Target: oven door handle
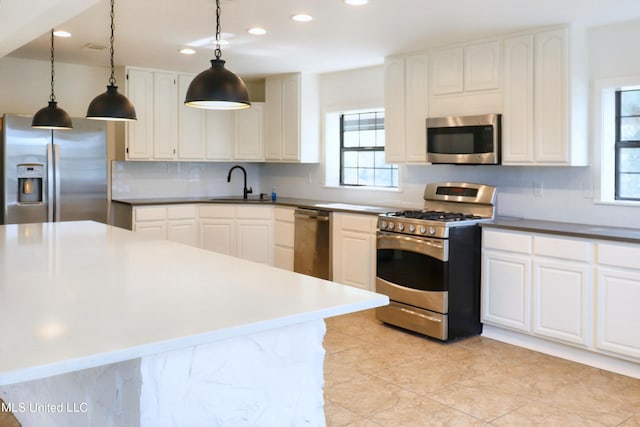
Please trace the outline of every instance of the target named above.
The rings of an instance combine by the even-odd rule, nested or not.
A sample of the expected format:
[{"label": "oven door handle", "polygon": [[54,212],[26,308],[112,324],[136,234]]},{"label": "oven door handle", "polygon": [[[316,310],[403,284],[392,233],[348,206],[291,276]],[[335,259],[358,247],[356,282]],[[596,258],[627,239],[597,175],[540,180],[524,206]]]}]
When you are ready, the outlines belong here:
[{"label": "oven door handle", "polygon": [[418,253],[438,259],[444,262],[448,262],[449,247],[448,249],[449,241],[444,239],[417,238],[409,236],[390,233],[386,233],[378,231],[377,236],[377,249],[401,250],[405,251]]}]

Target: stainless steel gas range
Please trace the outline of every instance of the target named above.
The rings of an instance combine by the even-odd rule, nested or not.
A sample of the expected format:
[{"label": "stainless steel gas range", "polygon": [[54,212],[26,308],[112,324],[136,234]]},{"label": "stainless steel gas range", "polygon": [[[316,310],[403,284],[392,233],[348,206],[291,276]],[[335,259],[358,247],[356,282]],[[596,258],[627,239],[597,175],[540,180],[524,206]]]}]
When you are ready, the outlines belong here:
[{"label": "stainless steel gas range", "polygon": [[390,297],[390,305],[376,309],[376,317],[381,321],[446,341],[481,333],[480,312],[480,275],[481,239],[479,222],[494,219],[496,190],[493,186],[471,183],[449,182],[427,184],[424,193],[424,209],[380,214],[378,221],[377,244],[376,291]]}]

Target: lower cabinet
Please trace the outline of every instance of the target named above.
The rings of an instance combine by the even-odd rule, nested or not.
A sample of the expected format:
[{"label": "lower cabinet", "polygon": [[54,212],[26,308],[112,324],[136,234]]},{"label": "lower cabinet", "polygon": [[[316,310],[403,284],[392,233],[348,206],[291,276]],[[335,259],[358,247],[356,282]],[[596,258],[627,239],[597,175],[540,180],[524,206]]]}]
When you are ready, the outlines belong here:
[{"label": "lower cabinet", "polygon": [[332,258],[333,280],[340,283],[368,290],[375,290],[376,237],[377,216],[334,212],[332,219]]},{"label": "lower cabinet", "polygon": [[161,206],[149,206],[135,207],[133,210],[133,231],[146,235],[152,238],[169,240],[193,246],[197,246],[198,242],[197,233],[197,211],[195,205],[166,205]]},{"label": "lower cabinet", "polygon": [[629,244],[517,231],[499,231],[483,228],[482,319],[484,323],[622,358],[640,360],[640,314],[636,304],[640,299],[640,267],[637,262],[640,257],[640,245]]},{"label": "lower cabinet", "polygon": [[274,208],[274,228],[273,265],[293,272],[294,258],[294,229],[295,223],[294,216],[295,208],[283,207],[278,206]]},{"label": "lower cabinet", "polygon": [[200,247],[215,252],[233,256],[237,255],[236,254],[235,211],[235,207],[231,205],[214,205],[209,205],[199,206],[199,219]]}]

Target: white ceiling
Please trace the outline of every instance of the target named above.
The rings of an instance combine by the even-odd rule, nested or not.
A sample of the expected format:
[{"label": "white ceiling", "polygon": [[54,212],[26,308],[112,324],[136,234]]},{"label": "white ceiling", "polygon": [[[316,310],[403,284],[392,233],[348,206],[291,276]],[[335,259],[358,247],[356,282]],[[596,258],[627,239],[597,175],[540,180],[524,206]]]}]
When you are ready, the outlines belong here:
[{"label": "white ceiling", "polygon": [[[541,26],[572,22],[592,26],[640,19],[640,0],[369,0],[369,5],[358,7],[344,5],[343,0],[222,0],[222,33],[231,45],[222,47],[222,58],[226,60],[228,68],[246,79],[259,78],[270,74],[299,71],[326,72],[381,64],[386,55],[413,51]],[[196,73],[207,68],[214,51],[210,48],[199,48],[194,56],[183,56],[177,50],[193,41],[213,36],[215,32],[215,0],[116,0],[115,65],[132,65]],[[108,66],[108,49],[100,51],[84,48],[88,44],[109,46],[109,0],[99,0],[97,4],[55,26],[73,33],[73,38],[56,39],[56,61],[93,65]],[[12,52],[10,56],[49,60],[49,31],[43,27],[41,36]],[[315,17],[310,23],[295,23],[289,16],[304,11]],[[253,26],[262,26],[269,32],[263,36],[248,35],[247,29]]]}]

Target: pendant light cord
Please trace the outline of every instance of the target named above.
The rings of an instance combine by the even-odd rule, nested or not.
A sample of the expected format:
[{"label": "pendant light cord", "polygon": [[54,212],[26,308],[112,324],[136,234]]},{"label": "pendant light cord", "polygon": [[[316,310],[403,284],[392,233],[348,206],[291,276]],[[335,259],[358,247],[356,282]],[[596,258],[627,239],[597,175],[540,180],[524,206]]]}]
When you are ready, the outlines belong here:
[{"label": "pendant light cord", "polygon": [[54,91],[54,78],[55,74],[54,65],[54,29],[51,29],[51,45],[50,50],[51,72],[51,88],[50,101],[54,103],[56,99]]},{"label": "pendant light cord", "polygon": [[216,43],[215,56],[218,61],[221,57],[220,39],[221,33],[220,19],[221,13],[220,0],[216,0]]},{"label": "pendant light cord", "polygon": [[109,80],[109,84],[114,87],[116,82],[115,76],[114,67],[114,16],[115,18],[114,9],[114,0],[111,0],[111,9],[110,16],[111,22],[110,47],[110,58],[111,74]]}]

